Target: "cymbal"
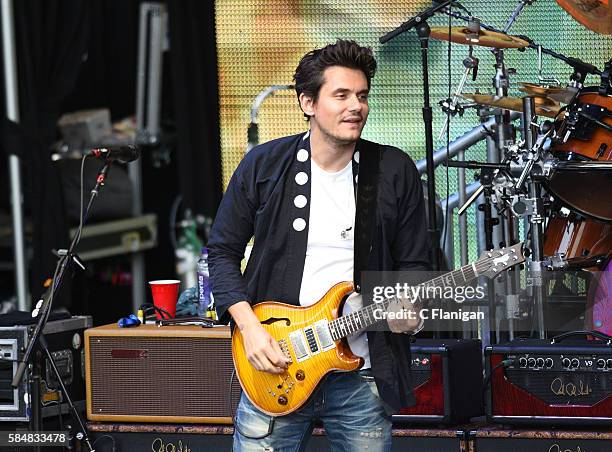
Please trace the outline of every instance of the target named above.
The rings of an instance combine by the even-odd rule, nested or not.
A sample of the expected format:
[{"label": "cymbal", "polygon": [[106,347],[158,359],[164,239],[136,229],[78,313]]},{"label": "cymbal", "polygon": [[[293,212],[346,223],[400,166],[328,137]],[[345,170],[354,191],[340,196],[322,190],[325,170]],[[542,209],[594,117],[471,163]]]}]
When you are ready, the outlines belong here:
[{"label": "cymbal", "polygon": [[520,87],[519,90],[533,96],[544,96],[563,103],[570,103],[573,99],[578,91],[578,89],[571,87],[549,86],[543,86],[526,82],[519,82]]},{"label": "cymbal", "polygon": [[[471,31],[468,27],[462,26],[451,27],[451,41],[459,44],[472,45],[497,48],[523,48],[529,45],[527,41],[507,34],[490,31],[482,29],[477,34]],[[431,38],[438,40],[449,41],[449,27],[441,27],[431,27]]]},{"label": "cymbal", "polygon": [[[523,108],[522,98],[514,97],[501,97],[488,95],[474,94],[461,94],[461,97],[472,100],[478,104],[491,106],[513,111],[522,112]],[[561,108],[560,104],[552,99],[544,97],[535,97],[536,106],[535,110],[537,115],[553,118],[557,116]]]},{"label": "cymbal", "polygon": [[607,0],[603,1],[565,0],[557,0],[557,3],[564,9],[577,21],[589,29],[597,33],[604,34],[612,34],[612,6]]}]

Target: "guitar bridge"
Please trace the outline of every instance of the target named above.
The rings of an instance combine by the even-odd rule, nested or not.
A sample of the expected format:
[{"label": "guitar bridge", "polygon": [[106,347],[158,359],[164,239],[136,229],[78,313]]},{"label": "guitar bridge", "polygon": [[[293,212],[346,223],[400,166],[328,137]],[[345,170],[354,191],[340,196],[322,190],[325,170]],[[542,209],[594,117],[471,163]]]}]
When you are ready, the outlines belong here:
[{"label": "guitar bridge", "polygon": [[288,345],[287,344],[285,339],[282,339],[278,341],[279,347],[280,347],[283,354],[286,358],[290,360],[290,364],[291,363],[293,362],[291,356]]}]

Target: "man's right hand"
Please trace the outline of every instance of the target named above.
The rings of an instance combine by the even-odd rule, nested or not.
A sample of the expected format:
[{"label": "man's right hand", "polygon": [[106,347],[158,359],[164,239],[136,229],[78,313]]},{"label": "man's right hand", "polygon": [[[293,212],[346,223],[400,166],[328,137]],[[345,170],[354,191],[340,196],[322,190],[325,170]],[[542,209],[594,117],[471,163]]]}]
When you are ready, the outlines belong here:
[{"label": "man's right hand", "polygon": [[229,311],[241,332],[246,356],[249,361],[257,370],[277,374],[283,373],[287,369],[289,361],[282,352],[278,343],[263,327],[258,319],[253,312],[249,302],[240,302],[230,306]]},{"label": "man's right hand", "polygon": [[279,345],[269,333],[268,333],[259,322],[245,325],[241,331],[243,338],[244,349],[248,360],[257,370],[278,374],[283,373],[287,368],[289,361],[282,352]]}]

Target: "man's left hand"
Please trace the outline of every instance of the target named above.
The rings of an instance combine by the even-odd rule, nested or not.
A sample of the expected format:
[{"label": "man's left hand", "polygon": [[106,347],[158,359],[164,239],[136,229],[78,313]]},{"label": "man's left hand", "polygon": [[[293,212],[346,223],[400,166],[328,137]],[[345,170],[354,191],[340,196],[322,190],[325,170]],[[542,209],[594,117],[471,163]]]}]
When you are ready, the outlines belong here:
[{"label": "man's left hand", "polygon": [[422,304],[420,300],[415,301],[414,303],[408,298],[396,298],[390,302],[387,311],[387,323],[392,333],[400,333],[415,334],[422,329],[423,324],[423,320],[420,316]]}]

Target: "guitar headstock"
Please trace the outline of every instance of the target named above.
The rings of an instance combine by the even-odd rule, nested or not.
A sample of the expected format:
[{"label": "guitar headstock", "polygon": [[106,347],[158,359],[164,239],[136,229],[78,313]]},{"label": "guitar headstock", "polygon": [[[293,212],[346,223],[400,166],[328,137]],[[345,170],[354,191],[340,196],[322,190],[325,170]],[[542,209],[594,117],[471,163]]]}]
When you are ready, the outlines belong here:
[{"label": "guitar headstock", "polygon": [[478,270],[478,274],[486,276],[490,278],[494,277],[503,271],[525,261],[525,258],[523,254],[523,242],[507,247],[482,252],[479,259],[474,264]]}]

